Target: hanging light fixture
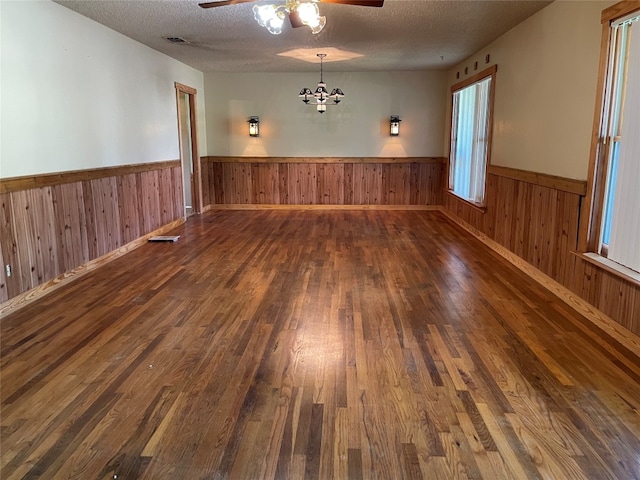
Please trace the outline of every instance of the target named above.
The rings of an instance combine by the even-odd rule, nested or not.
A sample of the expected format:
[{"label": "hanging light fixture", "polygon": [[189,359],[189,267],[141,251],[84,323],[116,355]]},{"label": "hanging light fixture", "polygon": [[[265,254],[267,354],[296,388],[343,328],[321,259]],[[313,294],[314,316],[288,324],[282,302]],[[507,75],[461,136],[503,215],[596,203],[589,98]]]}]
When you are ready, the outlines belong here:
[{"label": "hanging light fixture", "polygon": [[254,5],[253,10],[255,20],[272,34],[276,35],[280,34],[287,14],[293,27],[309,26],[311,30],[312,34],[317,34],[323,29],[326,24],[326,17],[321,16],[315,0],[306,2],[298,0],[286,0],[285,4],[277,5],[272,4],[260,5]]},{"label": "hanging light fixture", "polygon": [[[327,100],[332,98],[334,106],[335,105],[339,104],[344,96],[343,91],[339,88],[334,88],[329,94],[323,79],[323,60],[327,55],[323,53],[316,54],[320,58],[321,70],[321,78],[314,93],[308,88],[304,88],[300,91],[299,96],[306,105],[315,105],[317,110],[321,114],[325,112],[328,104]],[[310,103],[311,99],[315,99],[315,103]]]}]

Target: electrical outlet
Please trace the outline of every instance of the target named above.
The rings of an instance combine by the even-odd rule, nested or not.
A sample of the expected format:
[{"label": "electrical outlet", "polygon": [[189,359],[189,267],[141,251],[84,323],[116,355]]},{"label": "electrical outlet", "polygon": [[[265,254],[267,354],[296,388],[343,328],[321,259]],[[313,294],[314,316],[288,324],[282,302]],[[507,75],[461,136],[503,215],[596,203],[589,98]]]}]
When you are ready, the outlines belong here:
[{"label": "electrical outlet", "polygon": [[11,277],[11,265],[9,264],[8,263],[5,267],[7,277]]}]

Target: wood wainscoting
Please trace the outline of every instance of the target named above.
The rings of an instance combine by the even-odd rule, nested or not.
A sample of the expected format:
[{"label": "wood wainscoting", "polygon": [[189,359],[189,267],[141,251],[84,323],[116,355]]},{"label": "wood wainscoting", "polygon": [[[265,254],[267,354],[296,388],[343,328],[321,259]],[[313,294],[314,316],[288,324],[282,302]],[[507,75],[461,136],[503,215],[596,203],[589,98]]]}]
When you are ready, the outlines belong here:
[{"label": "wood wainscoting", "polygon": [[450,194],[445,195],[444,208],[472,227],[509,250],[586,301],[621,325],[636,334],[640,334],[640,287],[573,254],[577,249],[577,241],[581,203],[586,191],[586,182],[567,179],[502,167],[489,166],[488,170],[485,211],[478,209]]},{"label": "wood wainscoting", "polygon": [[205,207],[216,205],[433,205],[442,205],[443,199],[444,157],[397,158],[359,158],[347,157],[325,158],[281,157],[210,157],[202,157],[203,193]]},{"label": "wood wainscoting", "polygon": [[[0,224],[0,302],[5,302],[51,281],[112,252],[119,251],[132,242],[184,217],[184,205],[180,161],[170,161],[4,179],[0,180],[1,219]],[[10,265],[11,275],[7,275],[6,265]]]}]

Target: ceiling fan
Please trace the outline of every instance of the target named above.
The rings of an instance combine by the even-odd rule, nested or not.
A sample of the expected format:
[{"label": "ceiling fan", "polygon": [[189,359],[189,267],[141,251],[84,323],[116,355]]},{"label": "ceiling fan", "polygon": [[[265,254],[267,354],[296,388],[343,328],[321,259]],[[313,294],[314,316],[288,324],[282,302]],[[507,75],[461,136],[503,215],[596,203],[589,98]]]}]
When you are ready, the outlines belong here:
[{"label": "ceiling fan", "polygon": [[[326,23],[326,18],[320,14],[317,3],[330,3],[357,6],[382,7],[385,0],[284,0],[285,3],[257,5],[253,6],[254,17],[257,22],[271,33],[276,35],[281,33],[285,18],[287,14],[293,28],[309,26],[313,34],[319,33],[324,27]],[[198,4],[202,9],[254,2],[258,0],[218,0]]]}]

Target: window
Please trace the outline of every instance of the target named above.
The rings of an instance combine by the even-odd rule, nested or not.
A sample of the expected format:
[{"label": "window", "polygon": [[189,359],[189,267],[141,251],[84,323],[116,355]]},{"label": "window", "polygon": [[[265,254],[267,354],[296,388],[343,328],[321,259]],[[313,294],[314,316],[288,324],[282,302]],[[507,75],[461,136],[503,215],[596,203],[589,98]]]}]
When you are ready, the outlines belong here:
[{"label": "window", "polygon": [[484,203],[486,171],[490,156],[493,95],[496,66],[480,73],[465,81],[452,86],[452,109],[449,181],[449,188],[451,192],[475,204],[480,205]]},{"label": "window", "polygon": [[625,2],[611,7],[603,12],[603,21],[609,25],[605,28],[606,56],[602,61],[600,84],[603,92],[600,112],[596,117],[598,136],[592,150],[591,213],[586,249],[592,251],[634,271],[640,272],[640,30],[640,11],[635,3],[635,10],[628,11],[631,6]]}]

